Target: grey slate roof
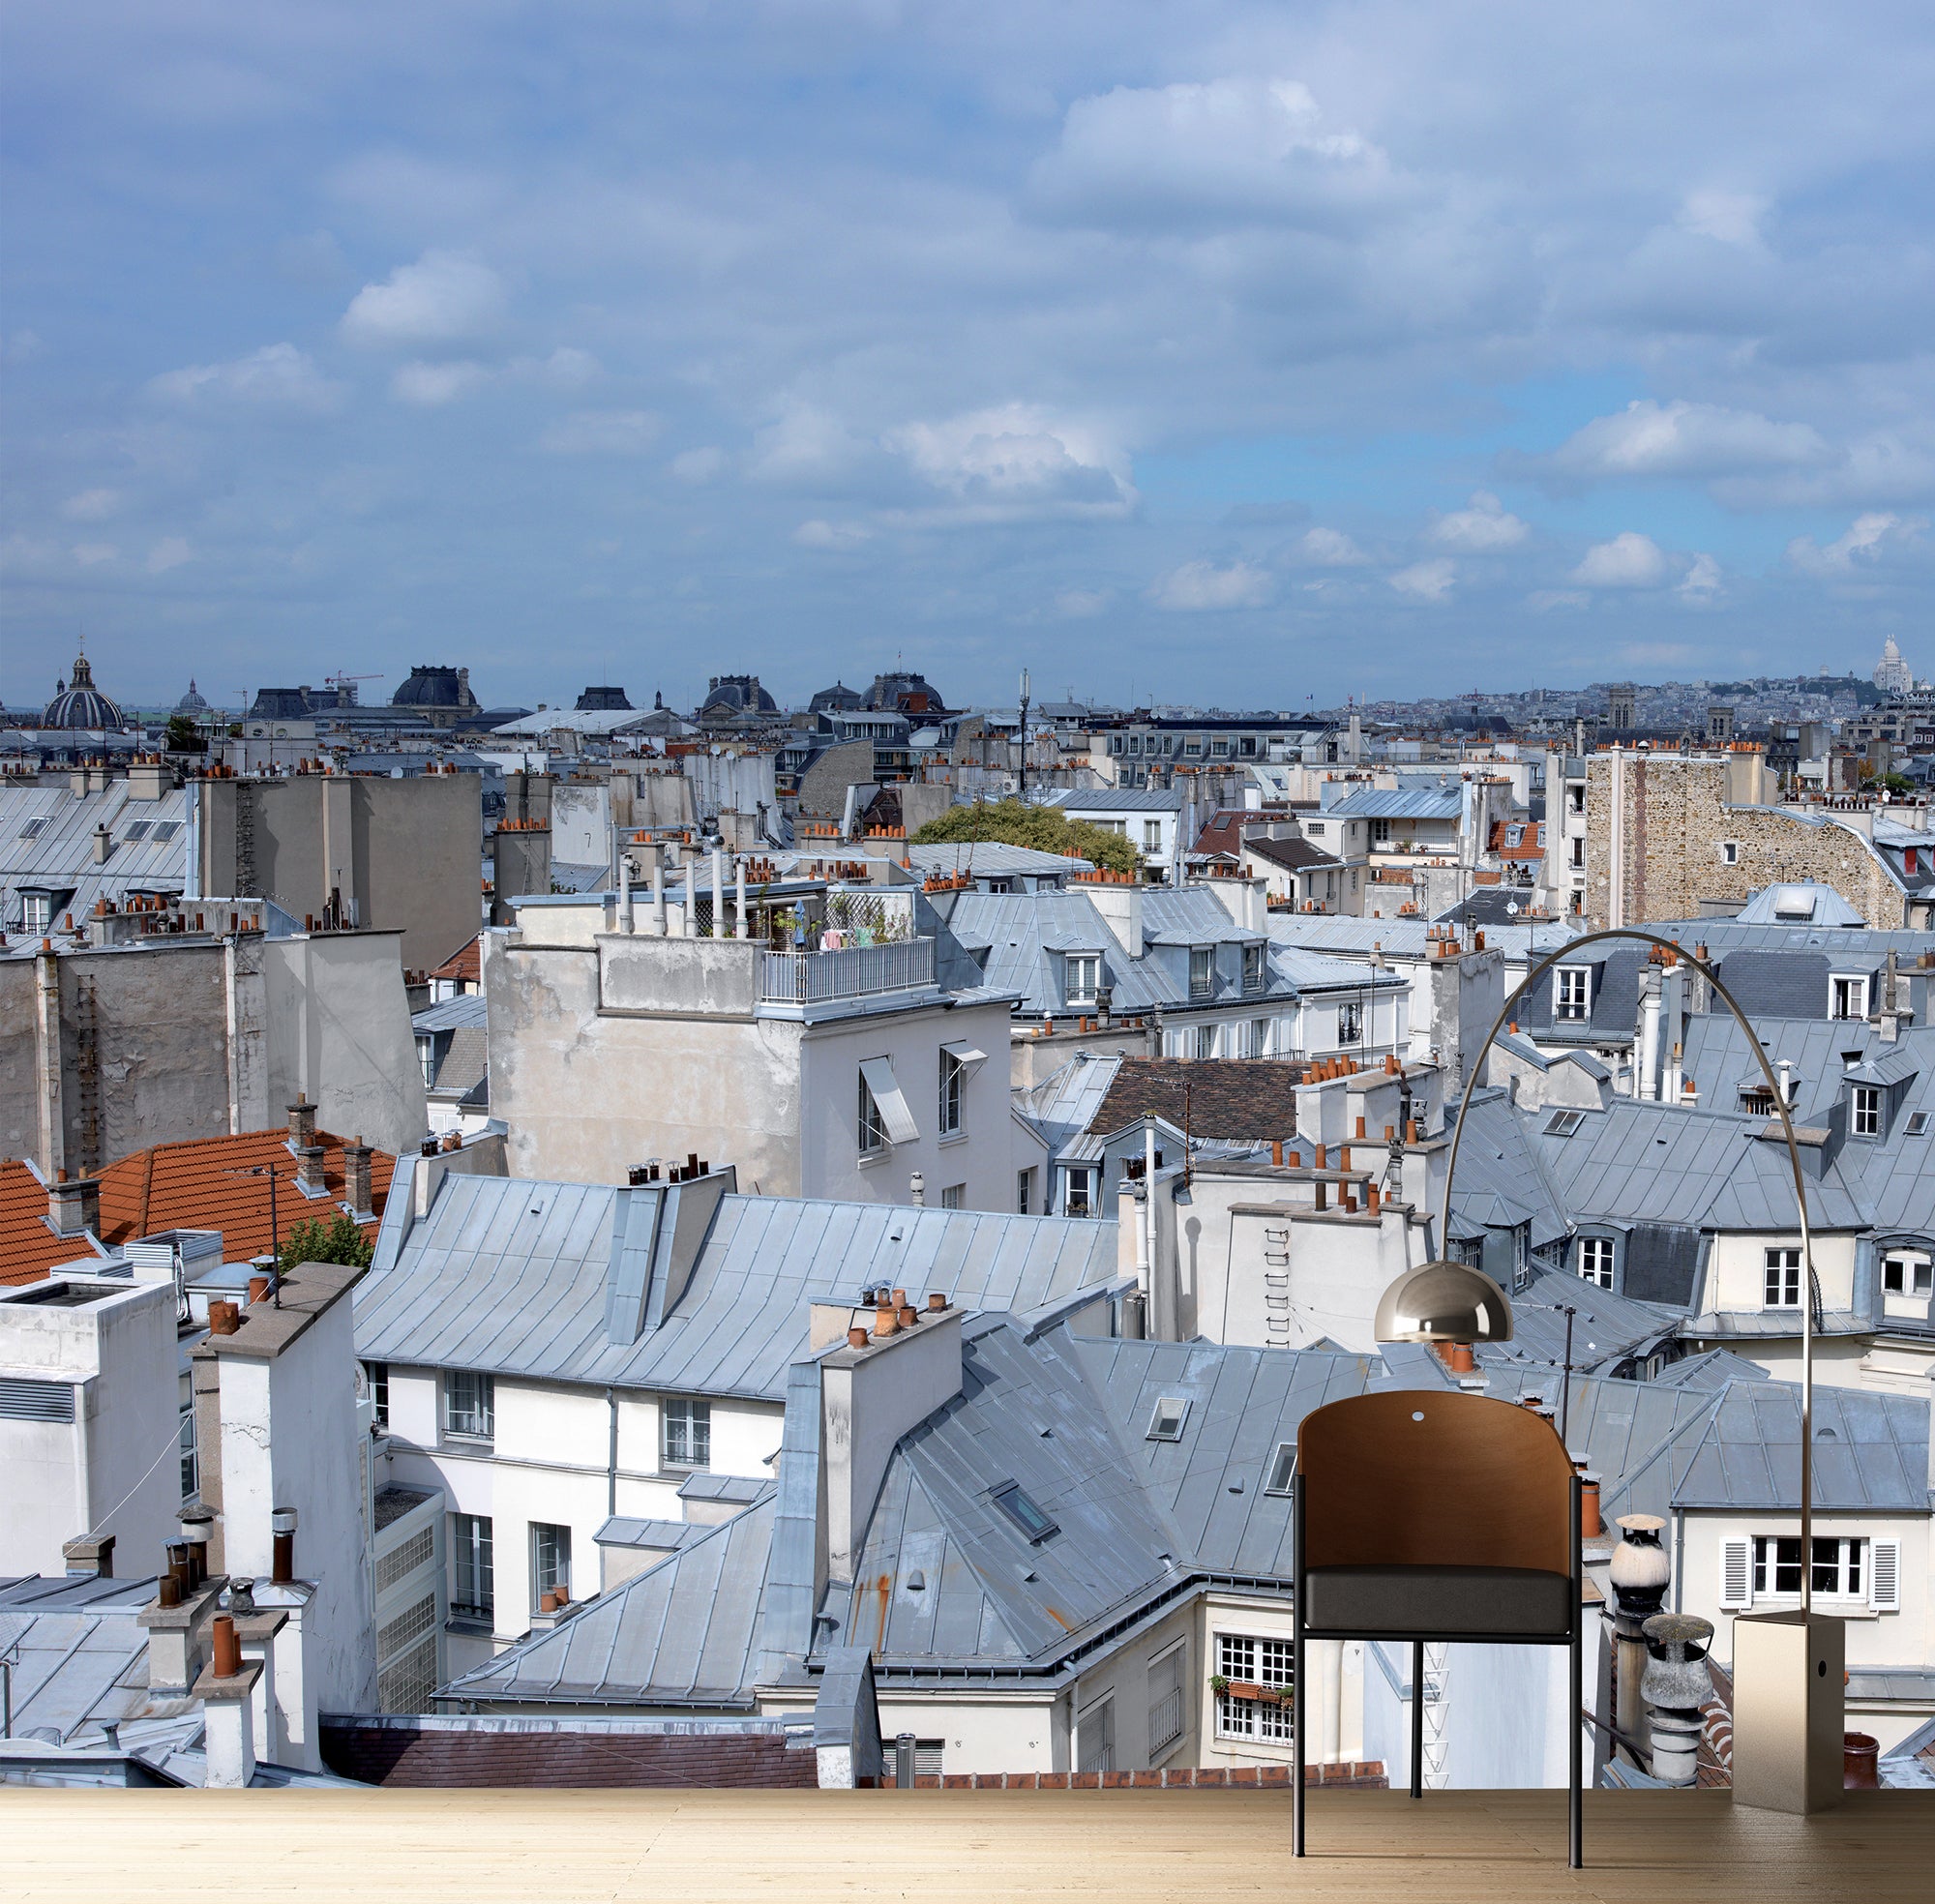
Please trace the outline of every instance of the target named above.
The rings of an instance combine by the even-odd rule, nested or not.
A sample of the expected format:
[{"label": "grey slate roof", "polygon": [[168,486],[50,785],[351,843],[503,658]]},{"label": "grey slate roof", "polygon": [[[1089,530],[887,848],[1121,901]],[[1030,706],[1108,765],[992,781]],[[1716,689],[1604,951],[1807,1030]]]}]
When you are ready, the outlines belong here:
[{"label": "grey slate roof", "polygon": [[971,843],[954,842],[929,844],[909,843],[905,851],[914,870],[924,875],[951,874],[969,869],[976,877],[1009,877],[1019,875],[1041,877],[1067,877],[1094,870],[1091,862],[1080,857],[1057,854],[992,840]]},{"label": "grey slate roof", "polygon": [[1116,1275],[1116,1237],[1111,1221],[726,1195],[700,1247],[688,1285],[666,1316],[632,1340],[612,1341],[607,1304],[614,1295],[638,1307],[665,1294],[665,1266],[655,1247],[662,1186],[625,1188],[448,1175],[429,1213],[402,1235],[406,1198],[392,1198],[374,1264],[356,1289],[357,1354],[392,1362],[698,1394],[781,1398],[788,1367],[804,1350],[811,1298],[856,1299],[866,1286],[943,1291],[956,1304],[1028,1310]]},{"label": "grey slate roof", "polygon": [[[1266,929],[1278,949],[1295,945],[1342,957],[1368,958],[1376,949],[1395,958],[1423,959],[1431,957],[1430,923],[1420,918],[1353,917],[1284,912],[1270,914]],[[1584,932],[1584,921],[1566,918],[1485,927],[1487,946],[1504,949],[1508,964],[1527,966],[1532,959],[1564,944]]]},{"label": "grey slate roof", "polygon": [[[1325,815],[1351,818],[1380,818],[1439,821],[1459,819],[1463,809],[1463,792],[1456,784],[1445,788],[1423,786],[1388,789],[1361,788],[1324,808]],[[1326,789],[1336,783],[1325,783]]]}]

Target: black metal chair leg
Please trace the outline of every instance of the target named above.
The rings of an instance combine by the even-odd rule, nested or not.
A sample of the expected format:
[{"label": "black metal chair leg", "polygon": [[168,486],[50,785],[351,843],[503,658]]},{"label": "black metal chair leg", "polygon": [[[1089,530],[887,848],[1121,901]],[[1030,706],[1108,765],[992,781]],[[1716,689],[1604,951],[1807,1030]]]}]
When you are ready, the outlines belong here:
[{"label": "black metal chair leg", "polygon": [[1414,1642],[1412,1662],[1411,1795],[1414,1799],[1421,1798],[1424,1723],[1423,1719],[1424,1698],[1423,1644],[1422,1640]]},{"label": "black metal chair leg", "polygon": [[1292,1709],[1293,1738],[1293,1856],[1299,1858],[1305,1856],[1305,1714],[1304,1694],[1305,1661],[1299,1606],[1294,1618]]},{"label": "black metal chair leg", "polygon": [[1568,1831],[1568,1868],[1583,1868],[1582,1713],[1584,1710],[1583,1691],[1583,1615],[1581,1601],[1583,1575],[1581,1482],[1575,1474],[1571,1487],[1570,1527],[1573,1584],[1571,1601],[1570,1667]]}]

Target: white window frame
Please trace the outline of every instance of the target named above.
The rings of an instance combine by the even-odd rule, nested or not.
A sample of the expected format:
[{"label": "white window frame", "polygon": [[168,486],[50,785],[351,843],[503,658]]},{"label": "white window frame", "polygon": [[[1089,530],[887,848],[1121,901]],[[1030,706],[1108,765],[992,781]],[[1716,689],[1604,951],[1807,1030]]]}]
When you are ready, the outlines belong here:
[{"label": "white window frame", "polygon": [[453,1512],[450,1517],[451,1612],[454,1618],[491,1621],[494,1620],[493,1527],[491,1517]]},{"label": "white window frame", "polygon": [[1189,953],[1188,997],[1191,1002],[1201,1002],[1214,997],[1216,973],[1215,946],[1190,946]]},{"label": "white window frame", "polygon": [[[1812,1541],[1813,1597],[1846,1604],[1864,1603],[1878,1611],[1899,1610],[1899,1538],[1840,1534],[1815,1534]],[[1799,1602],[1801,1595],[1801,1544],[1799,1532],[1741,1536],[1723,1542],[1722,1607],[1735,1611],[1763,1599]],[[1742,1591],[1742,1550],[1747,1557],[1744,1596]]]},{"label": "white window frame", "polygon": [[[1294,1683],[1293,1644],[1290,1636],[1216,1633],[1216,1676],[1235,1681],[1290,1688]],[[1292,1705],[1288,1699],[1271,1706],[1258,1700],[1237,1699],[1227,1691],[1216,1694],[1216,1734],[1218,1738],[1264,1740],[1274,1743],[1289,1743],[1293,1739]]]},{"label": "white window frame", "polygon": [[1909,1298],[1928,1298],[1935,1291],[1935,1264],[1928,1251],[1895,1246],[1884,1252],[1882,1266],[1883,1294]]},{"label": "white window frame", "polygon": [[1728,840],[1720,843],[1719,851],[1722,864],[1729,866],[1739,865],[1739,846],[1737,841]]},{"label": "white window frame", "polygon": [[943,1137],[961,1134],[967,1067],[956,1055],[943,1048],[938,1056],[938,1135]]},{"label": "white window frame", "polygon": [[562,1584],[567,1592],[571,1592],[572,1553],[570,1524],[528,1523],[531,1593],[531,1606],[534,1612],[540,1607],[543,1593]]},{"label": "white window frame", "polygon": [[1882,1090],[1880,1086],[1869,1085],[1854,1085],[1850,1093],[1850,1131],[1853,1136],[1863,1138],[1879,1138],[1882,1134]]},{"label": "white window frame", "polygon": [[711,1416],[709,1400],[685,1397],[668,1397],[662,1400],[660,1428],[661,1463],[663,1471],[682,1473],[708,1472],[711,1465]]},{"label": "white window frame", "polygon": [[1586,841],[1584,837],[1576,835],[1570,839],[1570,871],[1584,871],[1586,864]]},{"label": "white window frame", "polygon": [[464,1441],[489,1442],[494,1438],[494,1378],[487,1373],[465,1370],[446,1370],[443,1379],[443,1431],[445,1438]]},{"label": "white window frame", "polygon": [[1195,1046],[1195,1056],[1199,1059],[1214,1059],[1217,1055],[1218,1026],[1213,1024],[1199,1024],[1196,1027]]},{"label": "white window frame", "polygon": [[1163,850],[1162,822],[1158,819],[1146,819],[1144,823],[1144,850],[1146,854],[1159,854]]},{"label": "white window frame", "polygon": [[1066,1216],[1092,1216],[1096,1214],[1096,1166],[1085,1164],[1062,1166],[1063,1190],[1061,1213]]},{"label": "white window frame", "polygon": [[1578,1259],[1577,1273],[1582,1280],[1606,1291],[1614,1290],[1617,1253],[1614,1238],[1583,1235],[1578,1240]]},{"label": "white window frame", "polygon": [[1072,1007],[1095,1002],[1101,980],[1101,953],[1096,952],[1069,952],[1063,954],[1064,1001]]},{"label": "white window frame", "polygon": [[1763,1310],[1800,1310],[1802,1297],[1801,1250],[1797,1246],[1767,1246],[1764,1252]]},{"label": "white window frame", "polygon": [[1035,1173],[1033,1167],[1017,1171],[1017,1189],[1016,1204],[1017,1213],[1025,1216],[1034,1213],[1032,1208]]},{"label": "white window frame", "polygon": [[1557,967],[1553,995],[1553,1017],[1556,1022],[1583,1022],[1591,1016],[1592,985],[1592,967],[1584,966],[1562,966]]},{"label": "white window frame", "polygon": [[1830,973],[1829,1018],[1838,1022],[1852,1022],[1865,1020],[1867,1013],[1868,979],[1865,974]]},{"label": "white window frame", "polygon": [[959,1210],[965,1206],[966,1183],[962,1182],[942,1187],[939,1194],[939,1208]]},{"label": "white window frame", "polygon": [[1268,977],[1267,947],[1260,943],[1243,945],[1242,950],[1242,988],[1245,995],[1253,996],[1260,995],[1267,989]]},{"label": "white window frame", "polygon": [[1338,1003],[1336,1015],[1336,1034],[1338,1046],[1354,1045],[1362,1042],[1363,1034],[1364,1008],[1360,1000],[1345,1000]]}]

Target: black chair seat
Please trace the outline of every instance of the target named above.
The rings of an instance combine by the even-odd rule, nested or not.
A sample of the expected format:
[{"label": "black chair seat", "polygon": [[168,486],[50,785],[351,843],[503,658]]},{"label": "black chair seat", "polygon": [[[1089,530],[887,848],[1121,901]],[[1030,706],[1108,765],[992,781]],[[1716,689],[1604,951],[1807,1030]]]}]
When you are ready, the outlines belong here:
[{"label": "black chair seat", "polygon": [[1538,1635],[1561,1641],[1569,1637],[1573,1583],[1563,1574],[1522,1568],[1465,1566],[1383,1565],[1312,1568],[1305,1573],[1302,1620],[1306,1628],[1340,1634],[1356,1633],[1438,1638],[1448,1635]]}]

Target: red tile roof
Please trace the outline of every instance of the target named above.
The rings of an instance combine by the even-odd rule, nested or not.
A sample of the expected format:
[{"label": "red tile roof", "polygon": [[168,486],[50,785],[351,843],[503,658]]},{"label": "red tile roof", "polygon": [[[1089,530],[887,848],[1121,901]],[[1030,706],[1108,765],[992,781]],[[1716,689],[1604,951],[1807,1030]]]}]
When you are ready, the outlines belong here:
[{"label": "red tile roof", "polygon": [[455,981],[473,986],[481,984],[481,935],[477,935],[430,974],[432,979]]},{"label": "red tile roof", "polygon": [[[318,1130],[315,1141],[323,1146],[327,1201],[307,1199],[295,1187],[296,1159],[289,1153],[286,1128],[159,1145],[122,1159],[101,1174],[101,1240],[111,1247],[175,1228],[220,1230],[226,1261],[243,1261],[272,1248],[268,1178],[232,1174],[267,1165],[277,1170],[276,1215],[283,1234],[309,1217],[333,1215],[344,1195],[343,1138]],[[52,1268],[91,1257],[89,1247],[56,1237],[45,1222],[47,1192],[24,1163],[0,1164],[0,1283],[15,1285],[38,1280]],[[396,1160],[378,1149],[371,1158],[372,1207],[380,1219]]]}]

